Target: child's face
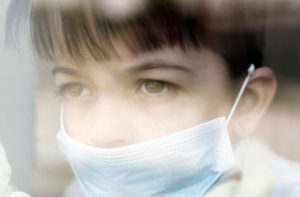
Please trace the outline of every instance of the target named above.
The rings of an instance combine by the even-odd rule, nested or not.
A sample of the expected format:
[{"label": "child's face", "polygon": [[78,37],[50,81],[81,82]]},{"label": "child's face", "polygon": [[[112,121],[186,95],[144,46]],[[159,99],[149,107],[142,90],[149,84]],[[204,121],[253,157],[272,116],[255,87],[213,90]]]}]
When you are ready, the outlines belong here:
[{"label": "child's face", "polygon": [[71,136],[87,144],[100,147],[111,148],[141,142],[152,139],[178,131],[220,116],[226,116],[229,110],[232,97],[230,93],[230,82],[226,67],[221,58],[209,50],[203,49],[184,52],[178,48],[163,48],[161,50],[136,56],[129,56],[125,50],[119,60],[113,60],[101,63],[91,62],[78,67],[66,64],[60,65],[54,71],[56,86],[60,89],[63,99],[65,127]]}]

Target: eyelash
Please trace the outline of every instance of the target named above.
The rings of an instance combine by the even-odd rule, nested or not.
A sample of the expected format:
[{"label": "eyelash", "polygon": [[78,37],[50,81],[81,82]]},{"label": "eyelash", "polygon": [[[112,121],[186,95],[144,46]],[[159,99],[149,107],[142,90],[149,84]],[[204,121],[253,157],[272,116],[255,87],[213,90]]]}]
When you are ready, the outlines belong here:
[{"label": "eyelash", "polygon": [[[141,91],[141,89],[146,82],[155,82],[162,83],[172,89],[173,92],[178,90],[179,89],[180,89],[179,85],[175,84],[176,83],[168,82],[163,80],[149,79],[142,79],[138,81],[138,85],[139,83],[137,90],[137,91]],[[151,94],[150,92],[149,94]]]},{"label": "eyelash", "polygon": [[[175,92],[179,90],[180,88],[180,86],[174,83],[165,81],[164,80],[148,79],[140,79],[142,80],[138,80],[137,85],[138,83],[137,91],[135,92],[141,91],[141,89],[146,82],[156,82],[163,83],[172,89],[172,92]],[[72,86],[76,86],[76,85],[84,87],[90,89],[90,88],[82,83],[78,82],[69,82],[71,83],[66,83],[61,85],[57,87],[55,91],[54,91],[56,96],[59,97],[64,97],[65,93],[67,89],[68,88]],[[152,93],[147,93],[150,94]],[[153,95],[155,94],[154,92]]]},{"label": "eyelash", "polygon": [[75,82],[69,82],[71,83],[66,83],[61,85],[57,87],[55,91],[55,95],[59,97],[63,97],[67,88],[73,86],[77,85],[81,86],[86,87],[83,83]]}]

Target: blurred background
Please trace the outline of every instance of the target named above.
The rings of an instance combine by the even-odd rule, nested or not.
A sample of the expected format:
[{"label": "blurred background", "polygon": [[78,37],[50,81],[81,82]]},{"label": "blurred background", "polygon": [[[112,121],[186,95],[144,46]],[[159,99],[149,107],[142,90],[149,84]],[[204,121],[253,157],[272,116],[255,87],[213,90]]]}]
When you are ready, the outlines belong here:
[{"label": "blurred background", "polygon": [[[22,190],[27,191],[33,195],[46,197],[61,196],[66,187],[73,178],[65,158],[58,150],[55,137],[59,127],[59,102],[55,96],[51,68],[32,60],[27,53],[17,53],[3,48],[3,29],[4,13],[8,0],[1,0],[0,16],[1,22],[1,38],[0,61],[1,68],[0,75],[0,89],[1,93],[0,102],[0,141],[6,149],[9,161],[12,166],[14,184]],[[265,65],[273,68],[278,78],[279,89],[274,101],[258,129],[256,137],[262,140],[275,152],[292,161],[300,162],[300,1],[296,0],[281,1],[268,7],[268,19],[265,46]]]}]

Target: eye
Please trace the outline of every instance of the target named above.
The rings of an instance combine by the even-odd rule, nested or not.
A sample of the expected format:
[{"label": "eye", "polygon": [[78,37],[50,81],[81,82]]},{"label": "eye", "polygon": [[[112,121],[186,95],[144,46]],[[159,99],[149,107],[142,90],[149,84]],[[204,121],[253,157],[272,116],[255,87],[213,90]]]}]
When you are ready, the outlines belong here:
[{"label": "eye", "polygon": [[92,94],[90,89],[83,85],[78,83],[68,83],[70,84],[65,84],[60,87],[59,88],[59,95],[62,95],[64,97],[73,99],[76,98],[91,96]]},{"label": "eye", "polygon": [[143,80],[141,83],[139,90],[141,92],[145,94],[158,94],[169,93],[175,90],[175,85],[172,84],[168,82],[157,80]]}]

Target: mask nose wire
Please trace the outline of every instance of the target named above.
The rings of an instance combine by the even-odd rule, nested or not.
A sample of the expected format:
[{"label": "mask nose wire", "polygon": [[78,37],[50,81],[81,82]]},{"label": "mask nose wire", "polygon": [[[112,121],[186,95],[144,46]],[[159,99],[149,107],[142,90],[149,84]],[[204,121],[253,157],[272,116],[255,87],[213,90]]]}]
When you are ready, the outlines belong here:
[{"label": "mask nose wire", "polygon": [[253,64],[251,64],[248,69],[248,73],[247,76],[244,81],[237,96],[228,116],[226,120],[226,125],[228,126],[233,116],[244,92],[250,80],[252,75],[254,74],[255,70],[255,65]]}]

